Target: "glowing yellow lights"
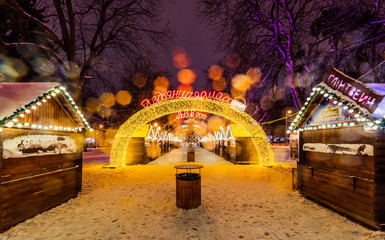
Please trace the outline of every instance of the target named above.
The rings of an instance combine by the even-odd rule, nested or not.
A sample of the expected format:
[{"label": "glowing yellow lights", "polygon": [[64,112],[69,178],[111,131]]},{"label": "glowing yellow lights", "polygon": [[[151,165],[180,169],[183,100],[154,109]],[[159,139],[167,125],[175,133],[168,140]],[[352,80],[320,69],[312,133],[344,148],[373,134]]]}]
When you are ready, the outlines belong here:
[{"label": "glowing yellow lights", "polygon": [[196,75],[194,71],[190,69],[182,69],[178,71],[177,76],[179,82],[185,85],[190,85],[194,83],[195,81]]},{"label": "glowing yellow lights", "polygon": [[116,96],[116,102],[119,104],[123,106],[127,105],[131,103],[132,98],[131,94],[127,91],[123,90],[121,90],[116,94],[115,98]]},{"label": "glowing yellow lights", "polygon": [[113,93],[108,92],[104,92],[100,95],[99,100],[104,106],[108,108],[108,107],[112,107],[115,103],[115,97]]},{"label": "glowing yellow lights", "polygon": [[132,164],[134,161],[134,156],[128,152],[131,136],[145,124],[155,120],[160,117],[181,111],[188,110],[192,110],[214,114],[225,118],[242,126],[250,135],[256,151],[256,155],[253,159],[249,159],[254,163],[265,164],[274,164],[274,155],[271,146],[265,133],[255,120],[249,115],[242,111],[237,111],[226,103],[210,99],[204,99],[192,97],[188,99],[182,98],[172,99],[150,106],[136,113],[125,122],[120,128],[115,136],[114,142],[112,147],[110,159],[110,164],[123,166]]}]

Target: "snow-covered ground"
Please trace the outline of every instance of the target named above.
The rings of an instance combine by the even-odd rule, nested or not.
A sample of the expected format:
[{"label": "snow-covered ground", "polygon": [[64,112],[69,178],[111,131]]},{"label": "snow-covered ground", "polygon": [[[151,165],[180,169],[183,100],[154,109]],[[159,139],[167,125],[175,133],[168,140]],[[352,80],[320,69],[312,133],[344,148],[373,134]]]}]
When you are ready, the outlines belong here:
[{"label": "snow-covered ground", "polygon": [[113,169],[105,168],[99,163],[93,163],[88,157],[88,163],[84,164],[83,181],[83,191],[79,196],[48,211],[42,213],[11,228],[0,235],[0,239],[131,239],[273,239],[385,239],[385,234],[365,227],[333,211],[305,198],[291,189],[291,164],[278,164],[272,167],[267,167],[248,165],[203,164],[202,175],[202,205],[196,209],[186,210],[178,209],[175,205],[175,164],[157,165],[138,165]]}]

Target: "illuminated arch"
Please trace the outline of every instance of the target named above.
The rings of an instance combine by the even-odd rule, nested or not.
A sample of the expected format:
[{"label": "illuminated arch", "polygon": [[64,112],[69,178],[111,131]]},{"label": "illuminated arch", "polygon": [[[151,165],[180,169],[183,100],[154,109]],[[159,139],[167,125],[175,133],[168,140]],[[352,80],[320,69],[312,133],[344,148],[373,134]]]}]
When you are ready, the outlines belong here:
[{"label": "illuminated arch", "polygon": [[143,125],[160,117],[181,111],[190,110],[205,112],[221,116],[238,124],[246,130],[250,136],[256,150],[256,163],[263,164],[274,164],[274,156],[272,148],[264,131],[252,117],[243,111],[236,110],[228,104],[215,100],[203,98],[190,97],[192,98],[181,98],[164,101],[141,110],[136,113],[127,120],[119,129],[115,137],[111,151],[110,160],[110,165],[122,165],[120,166],[130,165],[130,162],[126,160],[127,154],[127,150],[129,146],[131,136]]}]

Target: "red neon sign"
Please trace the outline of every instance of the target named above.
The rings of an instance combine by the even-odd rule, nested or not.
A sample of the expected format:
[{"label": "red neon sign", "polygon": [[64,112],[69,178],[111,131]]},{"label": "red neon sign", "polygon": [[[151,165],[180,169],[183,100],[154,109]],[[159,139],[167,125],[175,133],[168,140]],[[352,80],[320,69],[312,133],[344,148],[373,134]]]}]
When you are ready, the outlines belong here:
[{"label": "red neon sign", "polygon": [[187,110],[182,112],[183,111],[178,112],[176,119],[177,117],[177,119],[186,118],[194,117],[199,118],[204,120],[207,119],[207,114],[199,112],[195,112],[195,110],[190,110],[192,111]]},{"label": "red neon sign", "polygon": [[183,98],[188,99],[192,97],[203,98],[201,99],[206,98],[220,101],[226,103],[231,104],[234,99],[230,97],[225,95],[225,96],[220,92],[212,91],[214,92],[201,91],[203,92],[193,91],[195,92],[190,91],[172,90],[166,90],[166,89],[161,92],[157,92],[155,96],[154,96],[150,99],[144,99],[141,103],[141,105],[145,108],[146,108],[153,105],[170,99]]}]

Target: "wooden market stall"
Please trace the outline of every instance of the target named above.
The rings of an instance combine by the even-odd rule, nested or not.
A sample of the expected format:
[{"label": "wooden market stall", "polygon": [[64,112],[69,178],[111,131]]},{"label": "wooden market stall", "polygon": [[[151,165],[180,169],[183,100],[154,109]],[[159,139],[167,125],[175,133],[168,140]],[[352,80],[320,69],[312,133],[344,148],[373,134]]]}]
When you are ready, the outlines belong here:
[{"label": "wooden market stall", "polygon": [[324,81],[313,89],[311,95],[291,125],[291,130],[299,132],[299,139],[298,188],[302,194],[316,200],[375,228],[384,229],[385,219],[385,135],[384,126],[385,102],[384,98],[385,90],[385,84],[364,84],[332,68],[328,73]]},{"label": "wooden market stall", "polygon": [[0,231],[76,196],[81,191],[82,177],[82,157],[85,129],[91,129],[73,100],[62,86],[57,83],[41,82],[43,83],[33,82],[29,83],[0,83],[0,177]]}]

